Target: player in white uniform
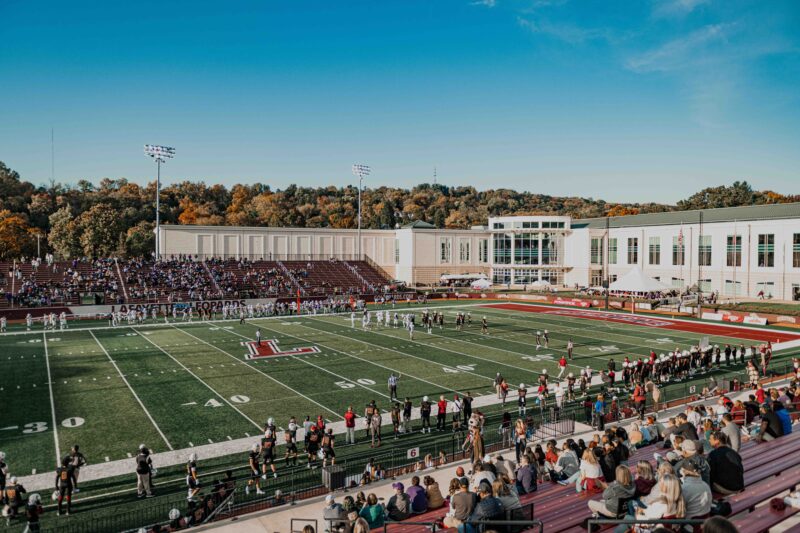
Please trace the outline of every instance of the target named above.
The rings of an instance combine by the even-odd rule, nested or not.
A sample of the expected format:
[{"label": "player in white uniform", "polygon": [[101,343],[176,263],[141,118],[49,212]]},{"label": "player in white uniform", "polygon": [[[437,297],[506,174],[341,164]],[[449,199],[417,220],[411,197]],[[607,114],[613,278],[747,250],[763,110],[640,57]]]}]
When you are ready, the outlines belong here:
[{"label": "player in white uniform", "polygon": [[7,319],[5,316],[1,316],[3,317],[0,317],[0,332],[5,333],[7,330]]},{"label": "player in white uniform", "polygon": [[414,332],[415,326],[414,321],[410,320],[409,319],[408,329],[409,333],[409,337],[412,341],[414,338]]},{"label": "player in white uniform", "polygon": [[66,314],[65,312],[61,312],[59,316],[59,324],[60,330],[63,330],[67,328],[67,321]]},{"label": "player in white uniform", "polygon": [[26,325],[27,331],[30,331],[33,323],[33,319],[31,314],[29,312],[26,316]]},{"label": "player in white uniform", "polygon": [[393,315],[393,324],[394,328],[397,328],[398,326],[398,314],[396,311]]},{"label": "player in white uniform", "polygon": [[354,329],[355,327],[355,322],[356,316],[355,312],[351,312],[350,316],[351,328]]}]

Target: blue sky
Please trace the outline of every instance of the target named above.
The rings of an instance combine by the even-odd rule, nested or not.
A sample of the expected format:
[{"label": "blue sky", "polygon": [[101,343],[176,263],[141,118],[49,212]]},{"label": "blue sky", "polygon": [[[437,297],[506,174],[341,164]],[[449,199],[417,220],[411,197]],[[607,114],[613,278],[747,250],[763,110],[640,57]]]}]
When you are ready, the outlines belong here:
[{"label": "blue sky", "polygon": [[374,167],[368,184],[410,186],[430,179],[436,165],[440,183],[488,188],[506,187],[558,195],[583,195],[618,201],[676,201],[703,187],[747,179],[757,188],[800,193],[800,1],[680,0],[606,1],[570,0],[236,1],[83,2],[0,0],[3,37],[0,41],[0,158],[30,181],[41,184],[50,178],[50,128],[55,128],[56,179],[71,184],[82,178],[123,177],[142,183],[151,178],[155,166],[141,154],[144,143],[168,144],[177,148],[177,157],[164,168],[165,182],[199,178],[211,183],[264,182],[274,186],[351,184],[350,164],[361,161]]}]

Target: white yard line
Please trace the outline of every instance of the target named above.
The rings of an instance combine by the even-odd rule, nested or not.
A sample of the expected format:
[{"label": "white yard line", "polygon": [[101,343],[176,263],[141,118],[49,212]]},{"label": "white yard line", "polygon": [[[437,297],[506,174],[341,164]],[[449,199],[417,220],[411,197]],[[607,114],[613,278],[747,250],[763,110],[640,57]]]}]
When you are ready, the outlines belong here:
[{"label": "white yard line", "polygon": [[130,384],[115,361],[113,360],[108,352],[91,330],[90,334],[100,348],[110,361],[141,407],[144,412],[151,422],[170,450],[174,450],[174,449],[148,410]]},{"label": "white yard line", "polygon": [[186,366],[159,345],[146,336],[142,335],[135,327],[129,328],[138,334],[143,338],[183,368],[196,379],[206,387],[238,413],[261,431],[263,430],[262,426],[257,423],[231,403],[225,396],[218,393],[215,389],[194,373]]},{"label": "white yard line", "polygon": [[52,385],[53,381],[51,374],[49,362],[49,354],[46,334],[43,333],[43,341],[45,356],[49,393],[49,397],[51,409],[54,438],[56,457],[56,465],[60,465],[61,457],[60,446],[58,436],[57,424],[53,391]]},{"label": "white yard line", "polygon": [[275,383],[289,390],[297,396],[301,397],[318,406],[343,421],[343,417],[339,414],[320,403],[305,395],[299,392],[252,365],[251,365],[223,349],[208,342],[180,328],[175,327],[175,329],[224,354],[233,359],[238,363],[247,367],[261,374]]}]

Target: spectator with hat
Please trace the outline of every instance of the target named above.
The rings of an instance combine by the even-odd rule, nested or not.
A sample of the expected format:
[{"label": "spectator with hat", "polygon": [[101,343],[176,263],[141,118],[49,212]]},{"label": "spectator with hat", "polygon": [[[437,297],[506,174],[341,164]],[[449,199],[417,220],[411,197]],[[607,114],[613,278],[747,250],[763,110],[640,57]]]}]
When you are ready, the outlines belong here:
[{"label": "spectator with hat", "polygon": [[450,505],[452,511],[447,514],[444,519],[444,526],[450,528],[458,528],[469,519],[472,514],[477,502],[476,495],[469,491],[469,481],[466,477],[462,477],[458,480],[459,484],[459,491],[452,495]]},{"label": "spectator with hat", "polygon": [[392,488],[395,490],[395,494],[390,498],[386,506],[387,516],[390,520],[397,521],[405,520],[407,518],[411,515],[411,501],[409,495],[404,492],[405,488],[403,484],[404,483],[396,482],[392,484]]}]

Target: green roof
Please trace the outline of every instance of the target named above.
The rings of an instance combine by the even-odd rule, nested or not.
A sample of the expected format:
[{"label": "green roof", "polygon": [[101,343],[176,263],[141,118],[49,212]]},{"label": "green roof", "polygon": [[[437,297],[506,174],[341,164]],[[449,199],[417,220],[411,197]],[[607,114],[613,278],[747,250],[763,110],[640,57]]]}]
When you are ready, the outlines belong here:
[{"label": "green roof", "polygon": [[424,221],[420,220],[414,221],[401,227],[404,229],[437,229],[436,226]]},{"label": "green roof", "polygon": [[[800,203],[786,203],[780,204],[760,205],[737,207],[655,213],[613,217],[609,217],[609,227],[616,228],[643,226],[664,225],[696,224],[700,222],[700,212],[703,216],[703,223],[736,222],[762,220],[791,219],[796,218],[800,219]],[[577,219],[572,221],[571,228],[585,228],[604,229],[606,224],[606,216],[597,218]]]}]

